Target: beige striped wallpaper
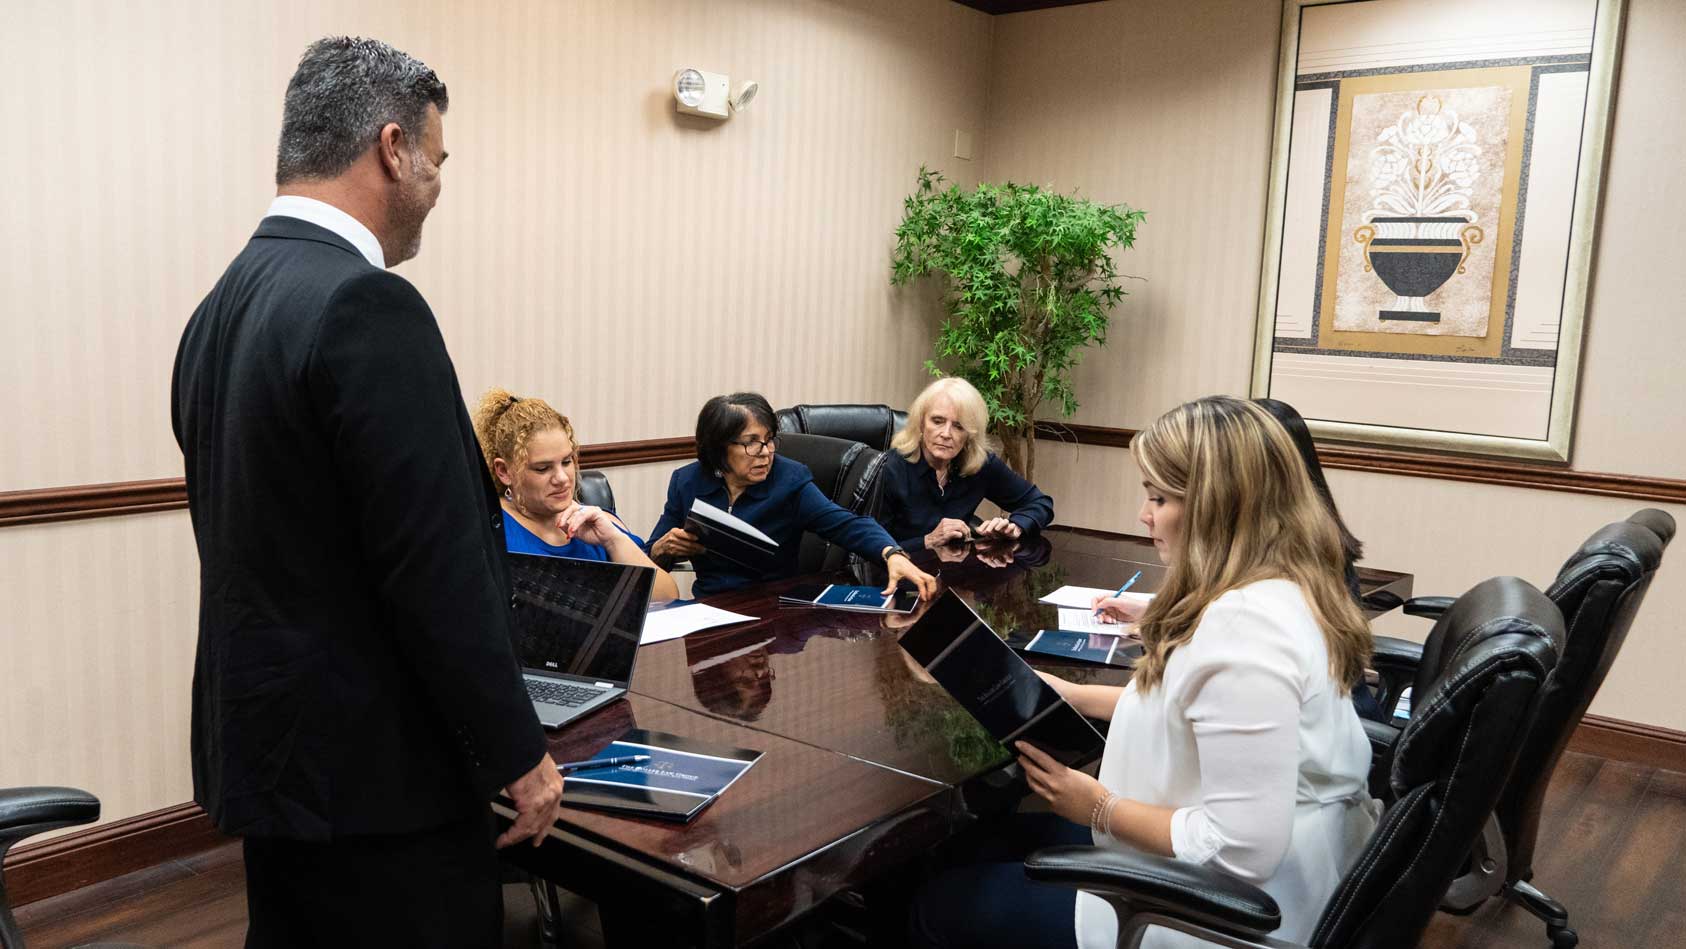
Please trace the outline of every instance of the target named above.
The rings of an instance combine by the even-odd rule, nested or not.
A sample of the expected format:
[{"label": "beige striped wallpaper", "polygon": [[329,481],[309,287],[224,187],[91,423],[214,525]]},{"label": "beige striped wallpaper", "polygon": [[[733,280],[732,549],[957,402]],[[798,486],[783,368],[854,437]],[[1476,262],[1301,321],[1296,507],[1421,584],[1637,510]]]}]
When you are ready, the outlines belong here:
[{"label": "beige striped wallpaper", "polygon": [[[1248,392],[1269,158],[1279,7],[1245,0],[1141,0],[1078,6],[998,20],[993,46],[985,177],[1029,180],[1147,209],[1148,218],[1122,268],[1146,278],[1120,313],[1112,342],[1080,369],[1080,422],[1138,429],[1180,401],[1206,394]],[[1686,6],[1671,0],[1630,0],[1591,301],[1573,464],[1582,469],[1686,479],[1686,443],[1680,418],[1686,387],[1678,368],[1686,337],[1679,301],[1686,297],[1686,271],[1675,262],[1673,210],[1686,206],[1686,185],[1670,157],[1686,151],[1686,126],[1677,119],[1676,91],[1686,86]],[[1586,496],[1334,470],[1328,477],[1344,513],[1367,546],[1367,563],[1415,573],[1420,594],[1458,593],[1489,575],[1511,573],[1544,585],[1586,534],[1646,504]],[[1686,706],[1677,699],[1686,659],[1674,618],[1686,611],[1686,568],[1677,549],[1656,583],[1592,712],[1686,731]],[[1132,530],[1143,493],[1127,450],[1075,446],[1043,449],[1038,478],[1055,497],[1061,523]],[[1421,639],[1423,623],[1392,615],[1379,623],[1379,631]],[[1686,505],[1669,510],[1686,523]]]},{"label": "beige striped wallpaper", "polygon": [[[921,294],[891,291],[888,259],[901,204],[922,162],[972,184],[978,166],[950,158],[956,128],[982,136],[991,18],[947,0],[609,0],[271,2],[190,0],[168,4],[26,0],[6,4],[6,53],[0,60],[0,125],[12,134],[0,158],[0,399],[10,406],[0,490],[179,476],[181,459],[169,431],[168,382],[176,342],[187,316],[249,235],[270,198],[282,92],[298,55],[311,39],[334,31],[376,35],[427,60],[450,86],[445,184],[418,258],[398,270],[420,287],[437,313],[470,398],[493,383],[554,401],[589,443],[689,434],[702,399],[721,391],[759,387],[775,402],[909,399],[921,384],[930,330]],[[69,783],[99,792],[110,820],[188,800],[187,718],[196,615],[197,561],[185,513],[0,529],[0,784]],[[668,83],[683,64],[762,83],[753,108],[723,124],[675,115]],[[671,464],[613,472],[621,512],[640,533],[655,524]]]}]

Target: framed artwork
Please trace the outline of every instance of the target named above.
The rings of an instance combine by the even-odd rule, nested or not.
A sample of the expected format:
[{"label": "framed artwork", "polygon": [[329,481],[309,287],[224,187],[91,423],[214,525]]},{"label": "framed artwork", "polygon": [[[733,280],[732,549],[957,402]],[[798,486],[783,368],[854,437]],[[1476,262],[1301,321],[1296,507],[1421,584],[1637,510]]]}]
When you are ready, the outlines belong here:
[{"label": "framed artwork", "polygon": [[1389,446],[1568,461],[1590,269],[1623,14],[1623,0],[1284,0],[1269,209],[1259,303],[1252,393],[1293,403],[1319,437]]}]

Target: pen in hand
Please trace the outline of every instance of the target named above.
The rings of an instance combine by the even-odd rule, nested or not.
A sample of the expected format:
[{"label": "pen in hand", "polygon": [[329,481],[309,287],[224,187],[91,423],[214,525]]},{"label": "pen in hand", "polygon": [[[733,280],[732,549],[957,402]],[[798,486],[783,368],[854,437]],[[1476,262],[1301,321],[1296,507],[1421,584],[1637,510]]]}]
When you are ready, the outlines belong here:
[{"label": "pen in hand", "polygon": [[642,763],[651,760],[651,756],[646,754],[634,755],[566,762],[556,765],[558,771],[565,773],[580,770],[614,767],[625,765]]},{"label": "pen in hand", "polygon": [[[1129,590],[1141,575],[1142,571],[1138,570],[1121,586],[1108,598],[1116,598]],[[1094,610],[1094,615],[1098,617],[1102,611],[1098,605]]]}]

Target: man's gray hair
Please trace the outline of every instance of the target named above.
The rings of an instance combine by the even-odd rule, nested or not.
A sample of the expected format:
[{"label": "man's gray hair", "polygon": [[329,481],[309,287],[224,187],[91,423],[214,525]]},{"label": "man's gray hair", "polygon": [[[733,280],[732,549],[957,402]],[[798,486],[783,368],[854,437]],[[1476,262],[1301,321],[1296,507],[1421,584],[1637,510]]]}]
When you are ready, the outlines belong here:
[{"label": "man's gray hair", "polygon": [[347,170],[377,138],[385,124],[397,122],[413,148],[423,134],[427,106],[432,103],[442,114],[449,107],[446,86],[426,64],[376,39],[336,36],[316,41],[305,51],[287,89],[278,152],[276,182],[279,187],[295,180],[332,178]]}]

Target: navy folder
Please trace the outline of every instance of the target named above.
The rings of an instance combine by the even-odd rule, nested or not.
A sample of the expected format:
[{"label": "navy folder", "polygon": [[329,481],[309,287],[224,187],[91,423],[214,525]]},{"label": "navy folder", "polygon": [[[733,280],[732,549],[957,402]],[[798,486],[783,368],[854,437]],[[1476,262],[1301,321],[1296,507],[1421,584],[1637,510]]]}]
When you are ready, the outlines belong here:
[{"label": "navy folder", "polygon": [[687,823],[711,803],[757,761],[763,752],[706,743],[661,732],[631,729],[591,757],[596,760],[634,755],[651,755],[650,761],[598,769],[580,769],[564,776],[563,805],[623,812]]}]

